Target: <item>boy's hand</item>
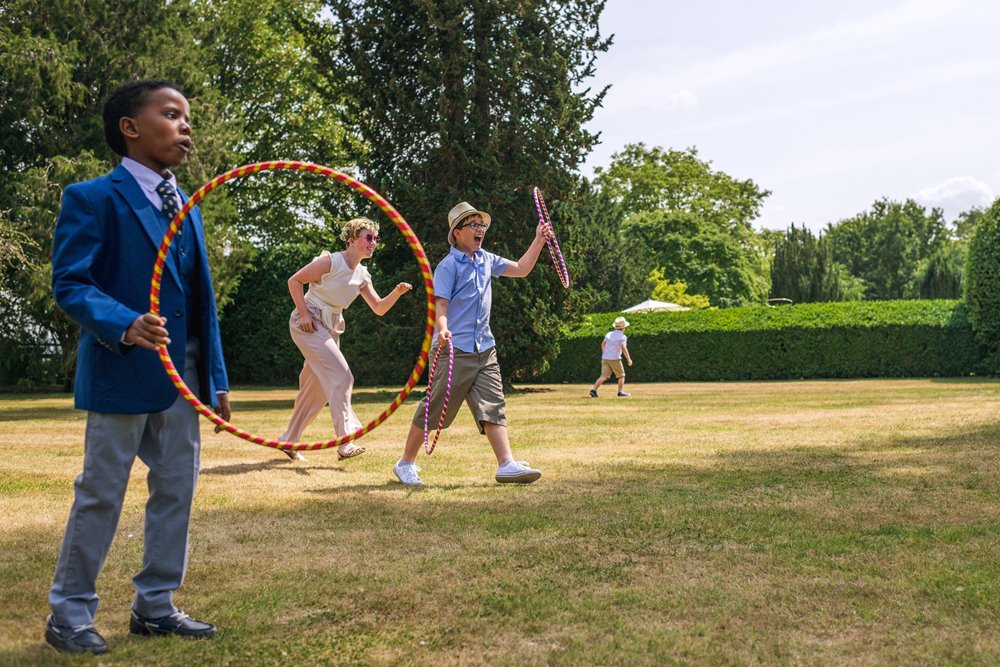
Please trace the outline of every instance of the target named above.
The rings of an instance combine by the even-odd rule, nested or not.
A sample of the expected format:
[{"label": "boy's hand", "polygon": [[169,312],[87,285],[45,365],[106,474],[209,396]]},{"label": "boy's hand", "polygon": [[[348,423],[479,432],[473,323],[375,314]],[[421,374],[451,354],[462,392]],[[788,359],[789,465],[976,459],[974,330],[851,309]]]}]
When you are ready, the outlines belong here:
[{"label": "boy's hand", "polygon": [[554,238],[554,234],[549,226],[540,221],[536,228],[536,239],[540,238],[543,240],[549,240]]},{"label": "boy's hand", "polygon": [[145,313],[134,320],[127,330],[125,336],[125,343],[133,345],[137,345],[146,349],[155,351],[160,344],[166,345],[171,342],[168,336],[168,332],[165,326],[167,319],[150,313]]},{"label": "boy's hand", "polygon": [[632,362],[631,358],[628,358],[627,360],[628,366],[632,367]]},{"label": "boy's hand", "polygon": [[448,329],[444,329],[439,331],[438,336],[439,334],[439,339],[446,341],[451,341],[452,337],[452,333]]},{"label": "boy's hand", "polygon": [[[214,407],[216,414],[226,421],[230,421],[231,415],[231,411],[228,392],[223,394],[217,394],[218,405]],[[220,425],[216,425],[214,432],[217,433],[221,432],[224,428]]]}]

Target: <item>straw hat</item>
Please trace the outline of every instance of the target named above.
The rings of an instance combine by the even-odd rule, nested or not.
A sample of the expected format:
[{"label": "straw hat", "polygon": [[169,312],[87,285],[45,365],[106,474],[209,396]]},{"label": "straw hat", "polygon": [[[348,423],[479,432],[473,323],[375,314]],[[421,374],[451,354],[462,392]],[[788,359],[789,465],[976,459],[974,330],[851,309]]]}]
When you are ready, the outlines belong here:
[{"label": "straw hat", "polygon": [[490,215],[486,212],[480,211],[466,202],[461,202],[452,208],[448,215],[449,228],[448,239],[449,244],[455,246],[455,241],[453,233],[456,227],[467,217],[474,214],[479,214],[485,224],[489,225],[491,221]]},{"label": "straw hat", "polygon": [[629,322],[623,317],[617,317],[614,321],[613,327],[617,329],[623,329],[629,326]]}]

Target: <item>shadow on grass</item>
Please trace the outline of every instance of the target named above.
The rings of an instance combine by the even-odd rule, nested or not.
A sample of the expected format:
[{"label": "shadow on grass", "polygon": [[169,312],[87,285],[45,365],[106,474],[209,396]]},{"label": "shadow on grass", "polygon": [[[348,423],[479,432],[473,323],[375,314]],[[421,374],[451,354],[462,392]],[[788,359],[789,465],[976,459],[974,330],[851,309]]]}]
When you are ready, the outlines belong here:
[{"label": "shadow on grass", "polygon": [[76,418],[83,419],[86,413],[75,409],[71,406],[57,406],[14,408],[0,408],[0,421],[20,421],[39,420],[70,421]]},{"label": "shadow on grass", "polygon": [[438,492],[463,491],[479,488],[489,488],[501,485],[488,483],[450,484],[427,484],[412,486],[407,486],[392,479],[381,484],[367,484],[348,486],[342,486],[308,490],[307,493],[318,495],[331,495],[352,494],[356,493],[367,494],[374,492],[393,492],[404,491],[409,494],[430,491]]},{"label": "shadow on grass", "polygon": [[218,466],[202,469],[199,474],[206,475],[232,476],[286,468],[300,475],[307,475],[311,471],[321,470],[342,473],[349,472],[345,466],[319,465],[312,464],[308,461],[292,461],[282,454],[276,458],[258,462]]},{"label": "shadow on grass", "polygon": [[[241,400],[238,393],[234,392],[231,404],[234,413],[270,411],[274,410],[292,412],[294,405],[294,398],[280,399],[248,400]],[[395,399],[399,392],[379,390],[371,392],[355,392],[352,397],[352,404],[358,405],[371,404],[383,404],[387,405]],[[407,402],[418,400],[424,396],[423,390],[414,390],[407,398]]]},{"label": "shadow on grass", "polygon": [[339,487],[327,487],[323,488],[306,490],[305,493],[322,496],[349,494],[369,494],[381,492],[397,492],[402,491],[409,495],[426,492],[429,488],[423,485],[413,486],[407,486],[395,481],[387,480],[386,482],[378,484],[363,484]]}]

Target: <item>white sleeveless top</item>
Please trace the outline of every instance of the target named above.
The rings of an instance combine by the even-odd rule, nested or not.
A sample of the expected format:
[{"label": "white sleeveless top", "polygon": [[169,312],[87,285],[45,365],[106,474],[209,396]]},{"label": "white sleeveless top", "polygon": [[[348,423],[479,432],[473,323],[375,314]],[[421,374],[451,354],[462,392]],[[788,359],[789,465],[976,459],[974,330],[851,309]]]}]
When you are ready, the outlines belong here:
[{"label": "white sleeveless top", "polygon": [[341,312],[350,305],[365,285],[371,283],[370,273],[360,262],[353,270],[349,267],[342,252],[333,254],[325,250],[316,258],[331,257],[331,270],[323,275],[319,281],[309,283],[309,288],[305,296],[306,303],[320,310],[323,323],[330,332],[343,331]]}]

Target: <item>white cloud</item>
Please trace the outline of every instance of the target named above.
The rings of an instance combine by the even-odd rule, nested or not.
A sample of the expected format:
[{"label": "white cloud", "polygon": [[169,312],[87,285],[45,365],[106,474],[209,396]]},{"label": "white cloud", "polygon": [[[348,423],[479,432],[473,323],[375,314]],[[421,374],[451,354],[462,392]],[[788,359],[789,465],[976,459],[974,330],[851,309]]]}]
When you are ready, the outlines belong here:
[{"label": "white cloud", "polygon": [[653,107],[659,111],[669,111],[693,109],[698,105],[698,97],[693,91],[686,89],[681,89],[673,92],[659,99],[653,99]]},{"label": "white cloud", "polygon": [[942,208],[946,219],[953,220],[962,212],[975,207],[989,206],[996,199],[996,194],[988,184],[971,176],[955,176],[935,185],[918,190],[914,195],[914,199],[925,206]]}]

